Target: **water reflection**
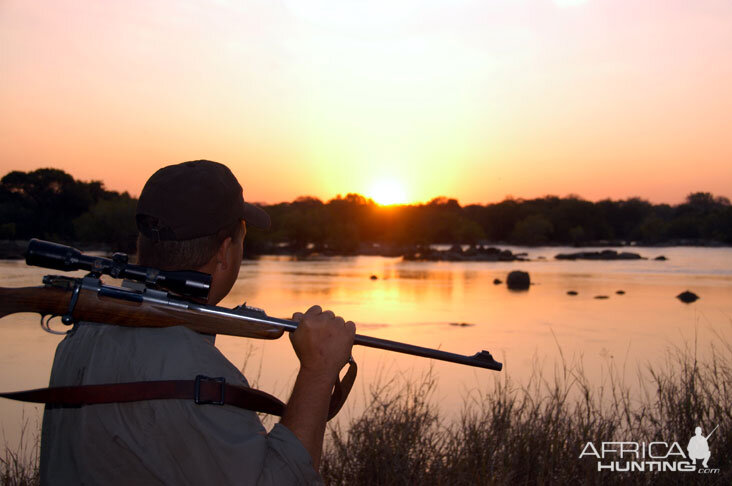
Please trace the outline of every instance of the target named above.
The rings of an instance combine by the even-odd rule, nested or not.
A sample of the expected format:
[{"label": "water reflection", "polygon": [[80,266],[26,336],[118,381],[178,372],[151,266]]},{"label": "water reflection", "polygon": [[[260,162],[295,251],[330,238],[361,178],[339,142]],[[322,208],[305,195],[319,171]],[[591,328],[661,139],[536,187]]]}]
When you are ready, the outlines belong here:
[{"label": "water reflection", "polygon": [[439,280],[442,275],[443,279],[452,279],[452,274],[445,275],[448,273],[446,272],[442,272],[422,270],[410,269],[398,268],[394,270],[397,278],[402,279],[409,279],[426,280],[431,278],[435,280]]}]

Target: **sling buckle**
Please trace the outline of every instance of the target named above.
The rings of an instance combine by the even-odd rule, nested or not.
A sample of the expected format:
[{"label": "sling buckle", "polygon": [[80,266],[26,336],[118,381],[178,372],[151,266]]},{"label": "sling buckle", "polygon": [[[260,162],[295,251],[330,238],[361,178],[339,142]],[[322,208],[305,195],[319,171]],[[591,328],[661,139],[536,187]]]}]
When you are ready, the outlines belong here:
[{"label": "sling buckle", "polygon": [[[194,384],[194,402],[197,404],[207,404],[224,405],[225,395],[225,377],[215,377],[215,378],[202,375],[197,375]],[[217,383],[220,385],[220,399],[218,400],[201,399],[201,381]]]}]

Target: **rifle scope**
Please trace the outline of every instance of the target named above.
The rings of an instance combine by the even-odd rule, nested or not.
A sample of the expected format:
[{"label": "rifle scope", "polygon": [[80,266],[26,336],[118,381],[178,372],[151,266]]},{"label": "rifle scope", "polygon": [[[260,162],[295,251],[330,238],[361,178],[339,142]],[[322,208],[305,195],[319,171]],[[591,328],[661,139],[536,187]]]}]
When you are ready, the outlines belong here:
[{"label": "rifle scope", "polygon": [[148,286],[165,289],[187,297],[207,299],[211,282],[211,275],[195,271],[165,271],[143,266],[128,264],[128,255],[123,253],[115,253],[111,259],[85,255],[75,248],[51,242],[31,238],[26,254],[26,264],[64,271],[84,270],[96,275],[106,274],[114,278],[127,279],[141,282]]}]

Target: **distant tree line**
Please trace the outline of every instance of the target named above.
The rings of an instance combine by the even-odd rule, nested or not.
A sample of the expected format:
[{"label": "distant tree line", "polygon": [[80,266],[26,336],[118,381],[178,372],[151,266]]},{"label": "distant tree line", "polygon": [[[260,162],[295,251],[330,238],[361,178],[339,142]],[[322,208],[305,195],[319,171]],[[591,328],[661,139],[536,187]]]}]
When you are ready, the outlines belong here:
[{"label": "distant tree line", "polygon": [[[375,243],[384,252],[398,254],[406,247],[425,244],[448,243],[505,243],[525,245],[560,244],[564,245],[621,244],[633,241],[643,244],[702,244],[715,243],[732,244],[732,208],[729,199],[704,192],[688,194],[685,202],[678,205],[654,204],[639,198],[590,202],[575,196],[561,197],[551,196],[527,200],[510,198],[498,203],[462,206],[454,199],[439,197],[425,204],[382,207],[358,194],[339,196],[326,202],[312,197],[300,197],[291,202],[264,206],[272,217],[273,227],[269,232],[249,230],[246,245],[248,254],[318,252],[338,254],[353,254],[373,251]],[[136,232],[134,218],[136,202],[129,194],[106,190],[101,181],[81,182],[59,169],[40,169],[30,172],[12,171],[0,179],[0,239],[27,239],[34,237],[88,245],[102,244],[116,250],[133,251]]]},{"label": "distant tree line", "polygon": [[136,200],[127,193],[106,190],[102,181],[83,182],[75,180],[72,176],[59,169],[44,168],[29,172],[13,171],[5,175],[0,181],[0,240],[39,238],[62,242],[70,242],[86,244],[107,244],[117,250],[129,251],[134,250],[136,237],[135,214]]}]

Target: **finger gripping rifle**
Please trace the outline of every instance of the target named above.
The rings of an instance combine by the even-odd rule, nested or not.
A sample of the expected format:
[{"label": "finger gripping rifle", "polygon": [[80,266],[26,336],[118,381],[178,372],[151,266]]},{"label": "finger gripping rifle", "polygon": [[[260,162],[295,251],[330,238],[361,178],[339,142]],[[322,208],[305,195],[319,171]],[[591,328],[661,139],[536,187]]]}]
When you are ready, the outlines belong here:
[{"label": "finger gripping rifle", "polygon": [[[49,328],[50,319],[59,316],[65,325],[73,325],[81,321],[106,323],[134,327],[156,327],[185,326],[197,332],[276,340],[286,331],[293,332],[297,327],[299,322],[267,316],[264,311],[244,305],[233,309],[199,303],[207,298],[211,280],[210,275],[194,271],[168,272],[128,263],[127,254],[116,253],[111,259],[85,255],[72,247],[34,239],[29,242],[26,264],[66,271],[84,270],[90,273],[81,279],[49,274],[43,278],[43,286],[18,288],[0,288],[0,317],[19,312],[32,312],[41,314],[41,326],[49,332],[60,333]],[[469,356],[356,334],[354,344],[500,371],[503,365],[495,360],[487,350]],[[104,285],[100,278],[102,274],[125,279],[122,287]]]}]

